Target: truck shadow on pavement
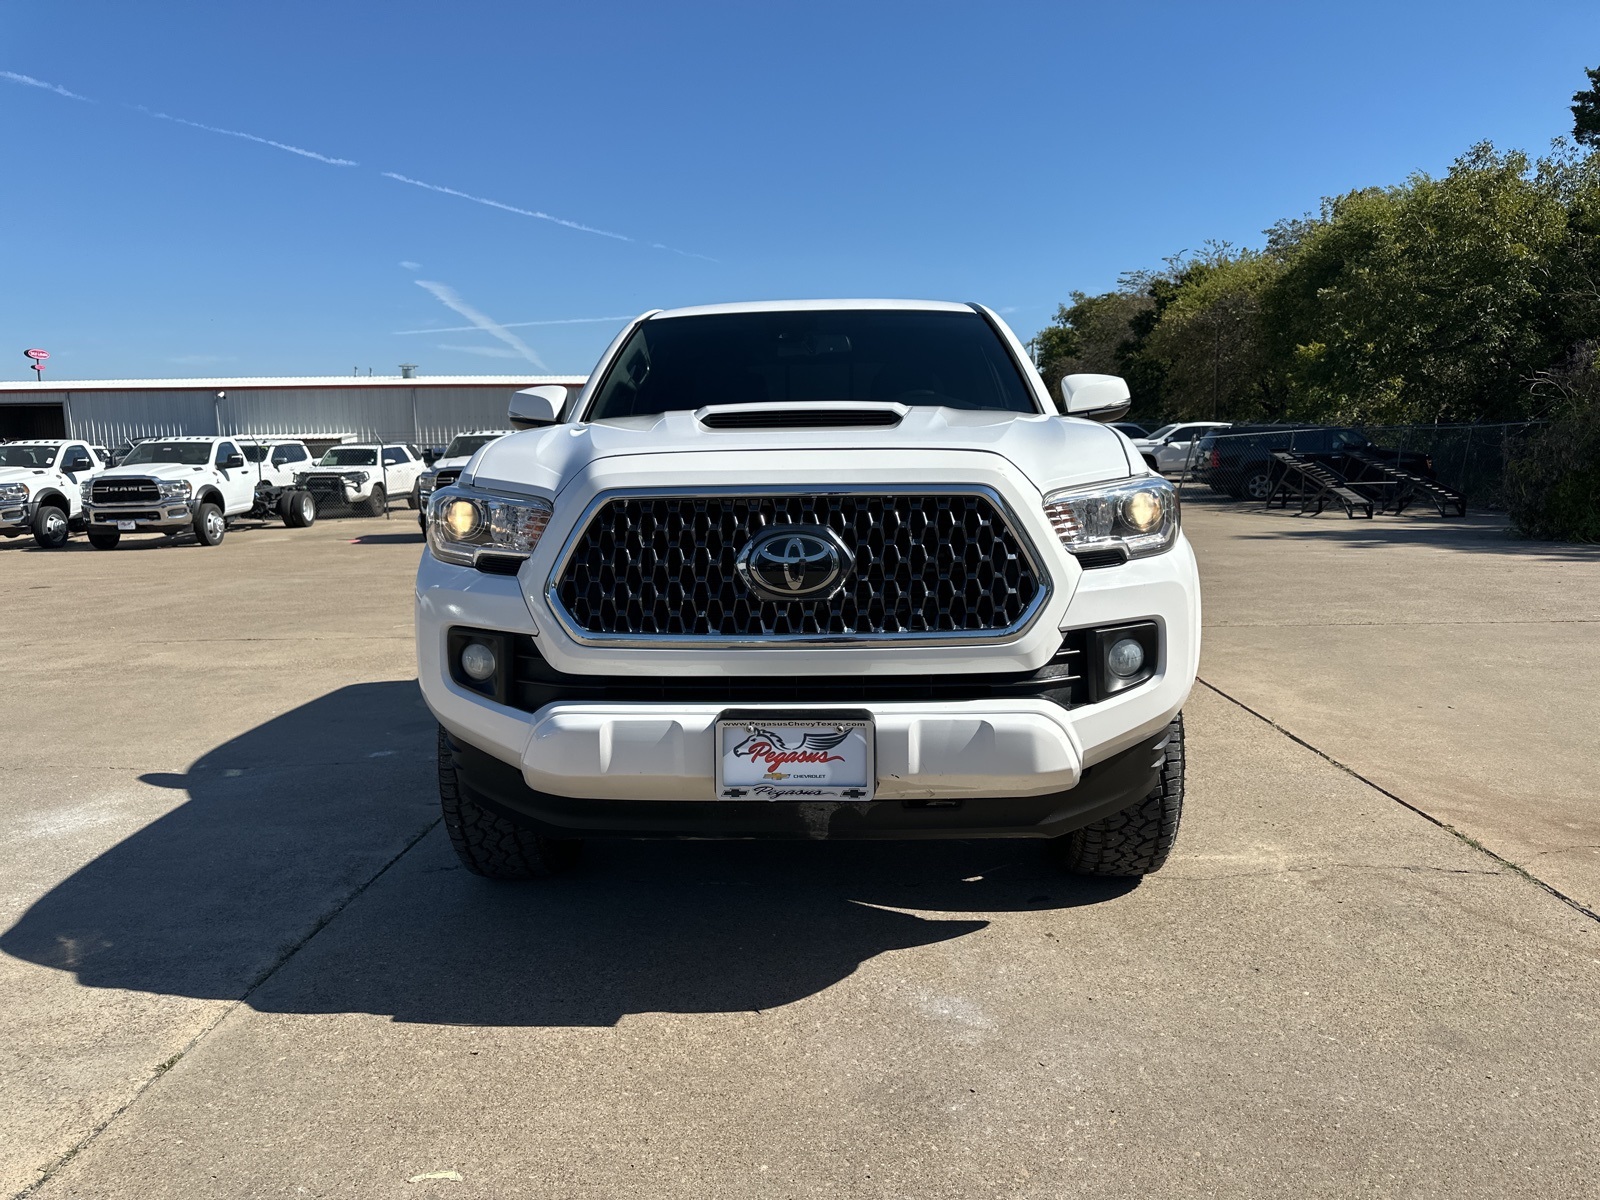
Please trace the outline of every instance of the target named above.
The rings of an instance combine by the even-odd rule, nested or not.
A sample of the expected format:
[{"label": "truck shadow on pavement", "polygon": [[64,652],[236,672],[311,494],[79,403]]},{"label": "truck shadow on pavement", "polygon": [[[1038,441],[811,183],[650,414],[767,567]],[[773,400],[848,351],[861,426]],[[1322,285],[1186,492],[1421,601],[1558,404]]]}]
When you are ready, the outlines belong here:
[{"label": "truck shadow on pavement", "polygon": [[535,1026],[609,1026],[628,1013],[753,1011],[792,1003],[841,981],[875,955],[954,940],[987,928],[983,914],[1076,906],[1109,900],[1130,890],[1128,881],[1077,880],[1057,872],[1035,842],[813,843],[594,843],[577,872],[539,885],[493,885],[460,868],[436,819],[432,723],[413,681],[348,686],[267,722],[206,754],[181,775],[145,775],[146,784],[185,789],[188,800],[98,857],[40,898],[0,939],[0,950],[23,961],[73,973],[84,986],[209,999],[241,998],[257,1010],[287,1013],[362,1012],[414,1023]]}]

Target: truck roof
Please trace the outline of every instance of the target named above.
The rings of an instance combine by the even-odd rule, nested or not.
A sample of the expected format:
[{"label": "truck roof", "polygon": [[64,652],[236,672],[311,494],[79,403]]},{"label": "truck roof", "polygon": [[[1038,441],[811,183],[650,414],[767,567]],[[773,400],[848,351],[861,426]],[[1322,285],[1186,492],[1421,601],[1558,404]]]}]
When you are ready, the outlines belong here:
[{"label": "truck roof", "polygon": [[696,306],[660,311],[650,314],[649,319],[656,320],[688,316],[751,313],[858,310],[909,311],[971,313],[975,311],[973,305],[946,301],[879,299],[823,299],[817,300],[760,301]]}]

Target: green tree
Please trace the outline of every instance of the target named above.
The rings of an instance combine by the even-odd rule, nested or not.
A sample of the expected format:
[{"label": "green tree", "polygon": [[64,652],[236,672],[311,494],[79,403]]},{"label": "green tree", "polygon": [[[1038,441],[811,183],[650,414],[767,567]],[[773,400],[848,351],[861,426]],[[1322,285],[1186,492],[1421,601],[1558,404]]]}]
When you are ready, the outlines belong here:
[{"label": "green tree", "polygon": [[1419,174],[1400,187],[1355,191],[1327,203],[1322,220],[1299,244],[1267,302],[1275,337],[1287,351],[1292,417],[1390,423],[1472,420],[1521,416],[1529,408],[1526,384],[1532,371],[1550,365],[1561,353],[1554,301],[1549,293],[1550,266],[1566,242],[1568,214],[1559,197],[1532,172],[1527,156],[1481,144],[1457,161],[1442,180]]},{"label": "green tree", "polygon": [[1219,419],[1248,420],[1281,415],[1284,405],[1284,373],[1273,359],[1264,316],[1263,297],[1282,269],[1280,258],[1267,253],[1235,250],[1226,244],[1212,244],[1197,258],[1152,285],[1160,317],[1145,339],[1144,356],[1159,364],[1162,373],[1167,416],[1174,419]]},{"label": "green tree", "polygon": [[1581,145],[1600,146],[1600,68],[1592,68],[1585,71],[1591,86],[1586,90],[1575,92],[1571,98],[1574,102],[1571,108],[1574,120],[1573,136]]}]

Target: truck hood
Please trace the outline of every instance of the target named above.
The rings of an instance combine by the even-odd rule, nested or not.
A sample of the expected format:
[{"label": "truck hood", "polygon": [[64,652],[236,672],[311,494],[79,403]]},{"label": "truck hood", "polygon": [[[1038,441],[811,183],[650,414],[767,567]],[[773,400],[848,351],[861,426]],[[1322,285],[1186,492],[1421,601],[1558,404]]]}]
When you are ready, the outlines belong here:
[{"label": "truck hood", "polygon": [[1128,454],[1126,439],[1106,426],[1076,418],[936,408],[913,408],[893,427],[708,429],[693,412],[684,411],[599,423],[556,426],[509,435],[481,449],[471,484],[514,492],[554,494],[588,463],[615,456],[727,453],[729,480],[748,479],[750,468],[741,468],[742,456],[778,450],[881,450],[887,454],[926,451],[969,451],[1000,455],[1043,491],[1146,474],[1145,464]]},{"label": "truck hood", "polygon": [[152,463],[150,464],[138,464],[115,467],[101,473],[97,478],[105,479],[128,478],[150,478],[162,480],[171,480],[192,479],[194,475],[210,473],[211,468],[207,466],[194,466],[170,463]]},{"label": "truck hood", "polygon": [[428,469],[434,471],[463,468],[471,461],[471,455],[448,458],[439,458]]},{"label": "truck hood", "polygon": [[0,467],[0,483],[22,482],[32,484],[37,483],[41,477],[54,474],[46,469],[26,467]]}]

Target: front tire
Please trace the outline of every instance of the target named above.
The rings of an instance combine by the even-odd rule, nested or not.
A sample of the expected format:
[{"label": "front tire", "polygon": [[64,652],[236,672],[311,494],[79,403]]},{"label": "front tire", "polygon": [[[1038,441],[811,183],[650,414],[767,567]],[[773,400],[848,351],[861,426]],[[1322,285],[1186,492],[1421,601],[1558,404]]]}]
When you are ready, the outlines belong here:
[{"label": "front tire", "polygon": [[68,514],[54,505],[45,505],[38,508],[32,523],[32,532],[35,543],[40,549],[59,549],[65,545],[70,535],[70,526]]},{"label": "front tire", "polygon": [[1133,805],[1063,837],[1061,844],[1065,869],[1078,874],[1125,877],[1140,877],[1161,869],[1175,844],[1182,812],[1185,770],[1185,749],[1183,719],[1181,712],[1168,727],[1160,778],[1153,792]]},{"label": "front tire", "polygon": [[380,485],[374,485],[371,494],[365,503],[364,510],[366,515],[374,517],[381,515],[387,510],[387,500],[385,489]]},{"label": "front tire", "polygon": [[219,546],[224,538],[226,530],[226,521],[221,508],[212,503],[202,503],[198,508],[194,520],[193,527],[195,535],[200,544],[204,546]]},{"label": "front tire", "polygon": [[113,530],[109,531],[95,530],[88,533],[88,540],[91,546],[98,550],[114,550],[120,542],[120,532]]},{"label": "front tire", "polygon": [[581,841],[544,837],[481,806],[461,793],[448,735],[442,727],[438,731],[438,782],[443,820],[457,857],[470,872],[486,878],[503,881],[524,881],[546,878],[570,869],[576,863],[581,851]]}]

